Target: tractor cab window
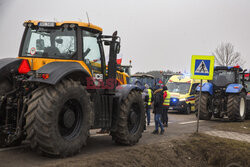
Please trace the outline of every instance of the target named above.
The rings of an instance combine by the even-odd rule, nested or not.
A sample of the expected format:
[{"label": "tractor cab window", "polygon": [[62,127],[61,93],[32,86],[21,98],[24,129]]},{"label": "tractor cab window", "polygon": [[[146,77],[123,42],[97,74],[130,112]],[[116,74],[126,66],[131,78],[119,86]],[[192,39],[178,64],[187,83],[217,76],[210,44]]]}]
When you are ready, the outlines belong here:
[{"label": "tractor cab window", "polygon": [[96,73],[102,73],[102,66],[101,59],[100,48],[97,40],[97,36],[91,33],[84,30],[83,31],[83,59],[87,65],[90,65],[92,70]]},{"label": "tractor cab window", "polygon": [[227,86],[228,84],[235,83],[236,79],[235,71],[217,70],[219,71],[215,71],[214,73],[213,80],[208,82],[212,82],[215,86],[224,87],[222,86]]},{"label": "tractor cab window", "polygon": [[76,53],[76,33],[74,29],[60,27],[46,28],[38,27],[40,28],[28,28],[28,30],[26,34],[24,44],[22,50],[22,57],[33,57],[52,58],[71,59]]}]

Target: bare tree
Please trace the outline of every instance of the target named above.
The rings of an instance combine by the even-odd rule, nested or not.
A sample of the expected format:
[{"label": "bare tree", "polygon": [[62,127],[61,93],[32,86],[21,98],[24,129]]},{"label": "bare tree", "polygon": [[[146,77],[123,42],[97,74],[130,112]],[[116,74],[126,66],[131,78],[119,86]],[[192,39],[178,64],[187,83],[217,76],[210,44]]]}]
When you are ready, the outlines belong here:
[{"label": "bare tree", "polygon": [[243,66],[244,64],[243,60],[241,58],[241,54],[239,52],[235,52],[233,44],[229,43],[221,43],[215,50],[212,54],[215,56],[215,62],[217,65],[224,66],[230,66],[239,65]]}]

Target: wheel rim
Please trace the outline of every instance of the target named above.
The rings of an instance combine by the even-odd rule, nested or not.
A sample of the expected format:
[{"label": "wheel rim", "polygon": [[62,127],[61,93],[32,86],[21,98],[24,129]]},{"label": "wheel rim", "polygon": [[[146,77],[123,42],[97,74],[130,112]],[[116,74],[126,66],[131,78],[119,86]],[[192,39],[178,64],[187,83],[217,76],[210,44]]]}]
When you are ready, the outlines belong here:
[{"label": "wheel rim", "polygon": [[140,110],[138,104],[135,103],[131,105],[130,111],[128,117],[127,124],[128,122],[128,130],[130,134],[131,134],[135,133],[138,129],[140,124],[141,115],[140,114]]},{"label": "wheel rim", "polygon": [[241,98],[240,105],[240,116],[243,117],[244,116],[245,108],[245,103],[244,98]]},{"label": "wheel rim", "polygon": [[71,140],[75,138],[79,133],[83,119],[83,115],[82,112],[81,107],[78,101],[74,99],[71,99],[64,103],[64,104],[62,109],[59,114],[59,118],[58,125],[60,134],[64,139]]}]

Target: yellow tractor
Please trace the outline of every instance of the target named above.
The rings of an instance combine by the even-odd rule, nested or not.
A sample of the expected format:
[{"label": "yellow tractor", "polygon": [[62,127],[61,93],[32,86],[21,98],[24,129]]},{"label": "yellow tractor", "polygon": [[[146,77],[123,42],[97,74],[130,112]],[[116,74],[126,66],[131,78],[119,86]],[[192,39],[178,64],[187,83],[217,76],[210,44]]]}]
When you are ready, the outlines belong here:
[{"label": "yellow tractor", "polygon": [[[117,70],[117,65],[116,61],[120,48],[120,38],[115,31],[112,35],[103,35],[100,27],[88,23],[68,21],[61,22],[27,21],[23,23],[25,28],[21,43],[18,58],[6,58],[0,60],[0,147],[4,147],[18,145],[25,139],[29,141],[31,148],[48,156],[64,157],[73,155],[79,152],[86,143],[90,129],[104,128],[109,130],[113,140],[118,144],[127,145],[135,145],[141,138],[145,122],[145,113],[140,88],[134,85],[126,84],[128,75]],[[104,46],[109,47],[109,59],[107,71],[104,52]]]}]

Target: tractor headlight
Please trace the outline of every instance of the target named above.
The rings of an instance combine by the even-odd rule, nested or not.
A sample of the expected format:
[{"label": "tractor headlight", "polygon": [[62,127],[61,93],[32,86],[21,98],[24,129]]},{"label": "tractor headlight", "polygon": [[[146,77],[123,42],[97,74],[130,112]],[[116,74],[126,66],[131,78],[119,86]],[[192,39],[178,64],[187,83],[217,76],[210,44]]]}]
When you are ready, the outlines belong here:
[{"label": "tractor headlight", "polygon": [[44,80],[49,78],[49,74],[45,73],[36,73],[36,78],[39,78],[44,79]]}]

